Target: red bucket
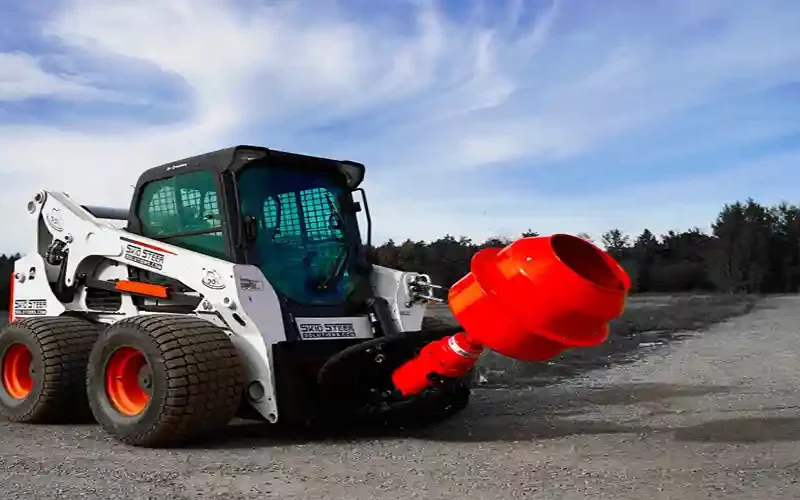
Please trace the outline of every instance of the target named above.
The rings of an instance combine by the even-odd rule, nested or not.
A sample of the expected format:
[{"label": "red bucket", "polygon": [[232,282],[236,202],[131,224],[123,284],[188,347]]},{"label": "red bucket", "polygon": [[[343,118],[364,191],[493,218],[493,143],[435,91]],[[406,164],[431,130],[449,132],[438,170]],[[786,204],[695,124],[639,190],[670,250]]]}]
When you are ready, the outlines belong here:
[{"label": "red bucket", "polygon": [[451,310],[472,341],[506,356],[525,361],[542,361],[556,356],[568,348],[597,346],[607,338],[610,320],[622,315],[631,283],[629,276],[609,254],[583,239],[565,234],[557,234],[546,237],[521,238],[502,249],[486,249],[479,252],[472,259],[470,272],[452,287],[449,293],[449,303]]}]

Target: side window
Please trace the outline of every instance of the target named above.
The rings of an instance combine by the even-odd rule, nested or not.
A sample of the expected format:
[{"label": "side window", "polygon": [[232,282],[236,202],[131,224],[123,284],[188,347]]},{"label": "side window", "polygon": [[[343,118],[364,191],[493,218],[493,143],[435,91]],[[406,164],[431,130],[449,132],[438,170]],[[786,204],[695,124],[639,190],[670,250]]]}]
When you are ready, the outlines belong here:
[{"label": "side window", "polygon": [[142,224],[143,235],[195,251],[221,258],[225,258],[225,247],[221,224],[221,216],[218,201],[214,176],[206,171],[196,171],[149,183],[144,187],[138,211]]}]

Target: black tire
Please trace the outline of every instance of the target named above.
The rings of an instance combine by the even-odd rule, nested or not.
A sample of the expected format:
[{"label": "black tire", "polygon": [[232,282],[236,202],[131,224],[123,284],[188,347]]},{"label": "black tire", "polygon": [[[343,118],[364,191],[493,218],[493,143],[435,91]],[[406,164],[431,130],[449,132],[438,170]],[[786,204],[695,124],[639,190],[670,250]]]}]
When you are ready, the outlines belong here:
[{"label": "black tire", "polygon": [[0,334],[0,371],[13,350],[22,344],[30,355],[30,391],[23,397],[14,397],[6,383],[0,384],[0,414],[11,422],[30,423],[54,423],[81,422],[91,419],[85,388],[85,374],[88,357],[101,329],[85,319],[67,316],[53,317],[34,317],[20,319],[8,325]]},{"label": "black tire", "polygon": [[[156,314],[126,318],[108,327],[100,336],[90,356],[87,373],[87,388],[89,403],[95,418],[104,430],[119,441],[133,446],[150,447],[171,447],[190,443],[224,429],[234,416],[242,400],[245,378],[237,350],[224,330],[204,320],[191,316]],[[141,413],[130,416],[121,413],[112,403],[106,388],[106,369],[111,356],[122,347],[131,347],[142,353],[149,369],[149,400]]]}]

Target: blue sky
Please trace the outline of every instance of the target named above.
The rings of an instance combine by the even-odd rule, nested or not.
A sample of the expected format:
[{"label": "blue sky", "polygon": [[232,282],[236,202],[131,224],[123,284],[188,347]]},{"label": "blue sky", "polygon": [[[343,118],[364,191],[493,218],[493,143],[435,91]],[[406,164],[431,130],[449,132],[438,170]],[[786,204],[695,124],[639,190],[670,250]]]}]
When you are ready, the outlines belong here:
[{"label": "blue sky", "polygon": [[647,227],[658,233],[697,226],[706,230],[722,204],[751,196],[765,203],[800,202],[800,2],[789,0],[483,0],[312,0],[142,0],[135,2],[102,2],[98,0],[51,0],[31,2],[0,1],[0,205],[4,234],[0,251],[22,250],[32,231],[24,222],[24,202],[39,189],[62,190],[84,203],[126,206],[138,173],[153,165],[234,144],[246,143],[365,162],[368,167],[367,180],[377,239],[432,239],[448,233],[481,239],[494,235],[513,236],[529,228],[545,233],[585,231],[596,237],[613,226],[634,234]]}]

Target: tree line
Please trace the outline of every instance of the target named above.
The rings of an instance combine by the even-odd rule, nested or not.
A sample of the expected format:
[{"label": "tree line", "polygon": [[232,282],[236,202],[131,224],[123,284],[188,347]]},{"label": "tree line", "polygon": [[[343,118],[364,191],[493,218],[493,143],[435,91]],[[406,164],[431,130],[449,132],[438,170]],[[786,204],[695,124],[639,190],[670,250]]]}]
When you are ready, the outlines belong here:
[{"label": "tree line", "polygon": [[[682,232],[671,231],[658,236],[646,229],[640,235],[632,236],[617,228],[606,232],[594,243],[608,251],[626,270],[632,278],[632,293],[699,291],[733,293],[795,293],[800,291],[800,207],[786,203],[773,206],[766,206],[750,199],[724,206],[713,223],[711,234],[706,234],[696,227]],[[468,272],[470,260],[477,251],[490,247],[504,247],[512,241],[506,238],[493,238],[478,244],[467,237],[446,236],[431,242],[407,240],[399,244],[391,240],[368,250],[374,263],[402,270],[428,273],[434,282],[449,287]],[[9,302],[9,290],[10,278],[17,255],[0,255],[0,310]],[[539,235],[530,229],[519,236],[525,237]],[[587,234],[578,234],[586,239],[591,240]]]},{"label": "tree line", "polygon": [[[672,231],[658,236],[646,228],[640,235],[632,236],[619,229],[611,229],[594,242],[587,234],[578,234],[609,252],[626,270],[632,278],[632,293],[653,293],[698,291],[733,293],[794,293],[800,291],[800,207],[786,203],[768,207],[749,199],[744,202],[726,204],[713,222],[711,234],[706,234],[697,227],[681,232]],[[391,240],[371,250],[373,259],[377,263],[403,270],[415,270],[429,274],[435,283],[450,286],[468,272],[470,257],[483,248],[507,246],[511,239],[493,238],[478,244],[467,238],[447,235],[431,243],[408,240],[399,244]],[[536,236],[537,232],[530,230],[520,236]]]}]

